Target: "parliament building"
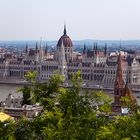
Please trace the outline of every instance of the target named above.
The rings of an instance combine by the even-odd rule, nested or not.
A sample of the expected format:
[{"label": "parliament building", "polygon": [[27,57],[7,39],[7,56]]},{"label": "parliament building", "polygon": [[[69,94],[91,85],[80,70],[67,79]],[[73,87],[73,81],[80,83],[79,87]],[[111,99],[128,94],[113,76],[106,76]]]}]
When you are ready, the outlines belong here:
[{"label": "parliament building", "polygon": [[24,81],[25,74],[29,71],[37,71],[38,75],[38,81],[46,81],[53,75],[55,71],[59,71],[61,75],[65,76],[65,80],[68,84],[70,77],[71,79],[71,74],[76,73],[74,72],[80,71],[84,83],[88,87],[114,88],[115,79],[117,71],[118,61],[117,62],[119,53],[121,53],[122,59],[122,75],[124,82],[128,81],[126,82],[132,87],[137,89],[140,84],[140,54],[131,52],[124,52],[124,51],[108,53],[107,46],[106,44],[102,49],[102,50],[98,48],[98,44],[96,42],[93,46],[92,50],[88,50],[84,44],[82,53],[74,51],[73,42],[67,34],[66,26],[64,26],[63,34],[57,42],[55,51],[51,51],[49,52],[47,47],[44,49],[41,44],[37,43],[34,49],[26,45],[25,52],[23,52],[22,56],[15,55],[11,54],[4,54],[0,53],[0,81]]}]

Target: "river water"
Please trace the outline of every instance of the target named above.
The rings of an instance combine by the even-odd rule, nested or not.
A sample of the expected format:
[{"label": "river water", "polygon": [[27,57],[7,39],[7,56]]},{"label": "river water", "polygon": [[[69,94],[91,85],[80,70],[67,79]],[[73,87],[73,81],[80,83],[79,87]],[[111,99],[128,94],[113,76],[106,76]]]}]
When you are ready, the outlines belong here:
[{"label": "river water", "polygon": [[0,101],[4,101],[7,97],[9,93],[13,93],[11,94],[15,96],[16,97],[21,96],[23,95],[19,92],[18,91],[18,90],[23,87],[20,85],[14,85],[4,84],[0,84]]},{"label": "river water", "polygon": [[[22,96],[22,93],[17,91],[24,86],[20,85],[12,84],[0,84],[0,101],[4,101],[7,97],[9,93],[13,93],[11,94],[15,96],[15,97]],[[113,94],[108,93],[110,92],[105,92],[111,97],[113,97]]]},{"label": "river water", "polygon": [[[15,96],[15,97],[22,96],[22,93],[18,92],[18,90],[24,86],[20,85],[8,84],[0,84],[0,101],[4,101],[7,97],[9,93],[13,93],[11,94]],[[136,97],[139,96],[140,97],[140,93],[136,93],[134,94],[136,98],[139,103],[140,106],[140,98],[138,98]],[[112,99],[113,97],[113,91],[111,92],[106,91],[105,93],[111,97]]]}]

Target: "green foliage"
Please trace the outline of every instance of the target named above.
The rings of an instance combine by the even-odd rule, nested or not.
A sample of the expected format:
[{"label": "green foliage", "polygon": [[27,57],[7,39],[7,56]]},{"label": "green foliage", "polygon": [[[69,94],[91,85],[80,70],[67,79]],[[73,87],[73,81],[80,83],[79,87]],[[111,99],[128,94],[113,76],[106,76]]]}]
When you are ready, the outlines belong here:
[{"label": "green foliage", "polygon": [[[46,140],[140,140],[140,112],[135,112],[129,116],[120,116],[109,118],[111,110],[111,106],[110,105],[112,101],[106,94],[101,91],[94,91],[90,93],[89,91],[85,92],[82,90],[81,85],[82,81],[80,72],[75,73],[77,74],[72,75],[71,83],[72,87],[68,88],[61,87],[64,81],[64,77],[58,74],[54,74],[50,79],[48,83],[37,83],[35,80],[35,74],[31,74],[31,73],[27,75],[29,81],[33,82],[32,86],[26,86],[21,90],[24,94],[24,100],[28,103],[31,101],[35,103],[40,103],[44,108],[43,113],[32,120],[29,120],[23,117],[18,122],[8,123],[5,127],[5,123],[0,123],[0,140]],[[121,99],[125,102],[124,106],[130,107],[129,101],[129,100],[125,99]]]},{"label": "green foliage", "polygon": [[63,77],[57,74],[54,74],[50,79],[48,83],[36,83],[32,90],[33,94],[33,98],[34,102],[39,102],[41,106],[42,105],[45,107],[43,108],[49,110],[53,109],[54,104],[57,98],[58,92],[59,94],[60,86],[63,82]]},{"label": "green foliage", "polygon": [[15,132],[14,132],[16,140],[34,140],[35,139],[35,135],[33,130],[31,126],[31,122],[26,118],[25,117],[21,118],[16,124],[15,122],[15,128],[16,126]]},{"label": "green foliage", "polygon": [[36,81],[37,76],[37,72],[35,71],[28,71],[25,76],[25,78],[28,82],[35,83]]},{"label": "green foliage", "polygon": [[130,110],[129,113],[133,114],[131,113],[136,113],[137,112],[139,108],[137,104],[132,102],[130,98],[131,97],[125,96],[127,97],[122,97],[121,100],[123,108],[124,107],[126,107]]},{"label": "green foliage", "polygon": [[140,125],[137,124],[138,122],[135,117],[136,116],[117,116],[114,120],[108,123],[108,124],[101,127],[99,132],[98,133],[98,139],[105,140],[120,140],[125,139],[138,140],[140,138],[139,135],[139,130],[138,126]]},{"label": "green foliage", "polygon": [[23,105],[26,104],[30,105],[31,103],[31,87],[27,86],[24,86],[24,87],[19,90],[19,91],[23,93],[23,102],[22,103]]},{"label": "green foliage", "polygon": [[0,122],[0,140],[17,140],[15,139],[14,130],[15,132],[14,122],[10,121],[6,121],[4,122]]}]

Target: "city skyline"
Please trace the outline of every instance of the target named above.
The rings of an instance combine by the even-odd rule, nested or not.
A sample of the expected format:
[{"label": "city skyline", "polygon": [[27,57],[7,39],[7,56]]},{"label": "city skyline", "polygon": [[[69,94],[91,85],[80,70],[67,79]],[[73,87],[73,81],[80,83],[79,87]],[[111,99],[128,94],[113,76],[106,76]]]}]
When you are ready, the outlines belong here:
[{"label": "city skyline", "polygon": [[7,0],[0,0],[0,16],[1,20],[0,27],[0,40],[39,40],[41,36],[43,40],[57,40],[62,35],[64,22],[66,22],[68,35],[74,40],[91,39],[109,40],[118,39],[127,40],[131,39],[132,40],[139,40],[140,36],[139,26],[140,24],[140,8],[139,10],[140,0],[116,0],[118,1],[112,0],[86,0],[88,1],[80,0],[75,1],[73,0],[69,1],[59,0],[60,1],[52,0],[32,0],[28,1],[26,0],[22,1],[14,0],[11,1]]}]

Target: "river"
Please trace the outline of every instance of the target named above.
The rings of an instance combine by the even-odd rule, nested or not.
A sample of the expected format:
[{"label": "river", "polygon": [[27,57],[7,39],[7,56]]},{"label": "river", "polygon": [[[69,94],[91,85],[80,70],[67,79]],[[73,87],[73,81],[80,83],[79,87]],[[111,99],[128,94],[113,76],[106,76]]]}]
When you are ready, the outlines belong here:
[{"label": "river", "polygon": [[11,94],[15,96],[16,97],[21,96],[23,95],[19,92],[16,91],[19,91],[17,90],[23,87],[21,85],[17,85],[5,84],[0,84],[0,101],[4,101],[7,97],[9,93],[13,93]]},{"label": "river", "polygon": [[[15,96],[15,97],[22,96],[22,93],[17,91],[24,86],[20,85],[12,84],[0,84],[0,101],[4,101],[7,97],[9,93],[13,93],[11,94]],[[111,97],[113,97],[113,94],[108,93],[110,92],[105,92]],[[90,89],[89,89],[90,91],[92,90]]]},{"label": "river", "polygon": [[[13,93],[11,94],[15,96],[15,97],[22,96],[22,93],[18,92],[18,89],[22,88],[24,86],[20,85],[8,84],[0,84],[0,101],[4,101],[7,97],[9,93]],[[104,92],[107,93],[112,99],[113,97],[113,90],[112,92],[108,91]],[[136,98],[138,96],[140,97],[140,93],[136,93],[134,94]],[[140,105],[140,98],[138,98],[137,99],[137,100],[139,103]],[[90,90],[92,90],[91,88]]]}]

